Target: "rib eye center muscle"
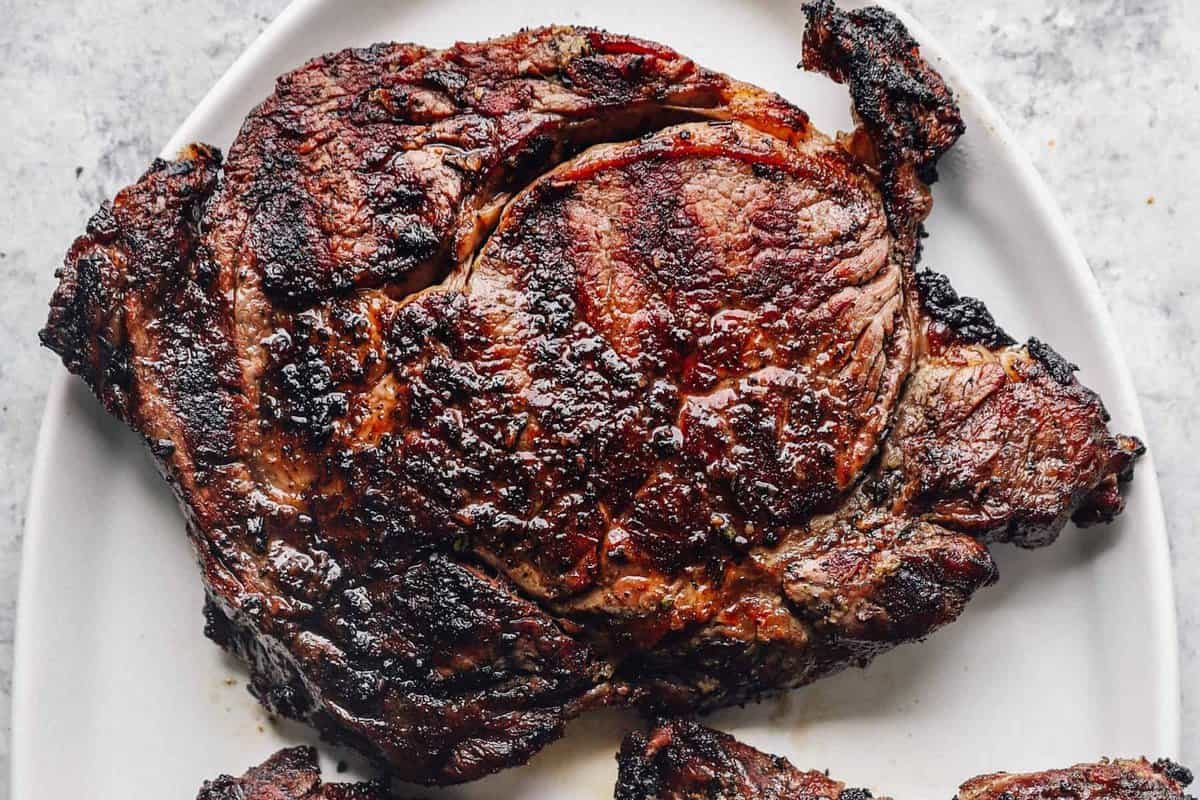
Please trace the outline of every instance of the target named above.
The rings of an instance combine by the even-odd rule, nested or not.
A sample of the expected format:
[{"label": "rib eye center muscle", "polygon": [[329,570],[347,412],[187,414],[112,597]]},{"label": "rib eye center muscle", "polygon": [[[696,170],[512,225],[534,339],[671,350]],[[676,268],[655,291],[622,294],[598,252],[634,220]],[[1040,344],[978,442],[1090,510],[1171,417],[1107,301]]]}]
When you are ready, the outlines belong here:
[{"label": "rib eye center muscle", "polygon": [[[298,316],[289,343],[312,357],[266,370],[261,396],[284,430],[298,431],[304,442],[291,445],[297,468],[283,470],[285,494],[318,450],[329,454],[315,480],[331,505],[318,509],[320,528],[347,528],[343,508],[370,508],[388,522],[423,516],[430,547],[474,552],[532,594],[569,610],[571,598],[602,592],[617,618],[660,613],[681,573],[718,585],[729,563],[755,546],[773,546],[844,495],[874,452],[908,366],[909,334],[902,314],[900,269],[888,259],[890,241],[878,194],[852,161],[813,157],[739,123],[674,126],[636,142],[597,146],[535,181],[508,205],[460,290],[440,287],[399,303],[381,290],[363,290]],[[365,518],[349,520],[360,538],[387,537],[388,531]],[[287,412],[302,387],[315,392],[306,408]],[[716,607],[687,609],[688,623],[703,621]]]}]

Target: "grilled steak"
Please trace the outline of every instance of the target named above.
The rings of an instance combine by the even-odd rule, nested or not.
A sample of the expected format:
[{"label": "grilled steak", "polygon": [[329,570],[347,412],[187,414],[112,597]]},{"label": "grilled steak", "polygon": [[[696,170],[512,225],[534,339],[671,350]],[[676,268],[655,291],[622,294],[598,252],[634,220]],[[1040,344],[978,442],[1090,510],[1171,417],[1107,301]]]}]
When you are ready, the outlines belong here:
[{"label": "grilled steak", "polygon": [[[703,800],[715,797],[743,800],[872,800],[871,791],[847,787],[821,771],[799,771],[787,759],[763,753],[729,736],[689,720],[675,719],[659,723],[649,734],[633,731],[624,738],[618,758],[619,771],[614,800]],[[1079,800],[1185,800],[1184,790],[1193,780],[1191,771],[1164,758],[1152,763],[1143,759],[1114,760],[1025,774],[995,773],[975,777],[961,785],[954,800],[1053,800],[1058,797]],[[239,779],[226,775],[204,783],[196,800],[383,800],[391,796],[381,783],[323,784],[313,747],[296,747],[279,751],[261,765],[249,769]]]},{"label": "grilled steak", "polygon": [[[753,800],[871,800],[871,791],[848,788],[819,771],[801,772],[785,758],[765,754],[726,735],[685,719],[662,722],[647,735],[635,731],[626,736],[618,756],[619,770],[615,800],[703,800],[710,798]],[[1102,762],[1027,774],[994,773],[973,778],[960,786],[956,800],[1185,800],[1184,790],[1193,780],[1188,769],[1164,759],[1151,763],[1143,758]]]},{"label": "grilled steak", "polygon": [[1194,780],[1191,771],[1167,759],[1160,759],[1152,763],[1143,758],[1135,759],[1103,760],[1098,763],[1077,765],[1067,768],[1027,774],[995,773],[974,778],[961,785],[955,800],[1049,800],[1057,798],[1072,798],[1076,800],[1169,800],[1192,797],[1183,791]]},{"label": "grilled steak", "polygon": [[224,775],[205,782],[195,800],[386,800],[390,795],[382,783],[321,783],[320,778],[320,767],[317,763],[317,751],[310,747],[290,747],[275,754],[257,766],[252,766],[240,777]]},{"label": "grilled steak", "polygon": [[849,84],[862,127],[835,142],[783,98],[703,68],[666,46],[595,30],[556,26],[440,51],[393,43],[321,57],[280,79],[274,94],[252,112],[226,158],[203,144],[160,162],[98,212],[67,255],[42,338],[109,408],[145,437],[180,498],[207,586],[207,634],[249,663],[253,692],[274,711],[306,720],[410,780],[451,784],[525,761],[583,710],[612,703],[694,711],[811,681],[952,621],[975,590],[996,578],[987,541],[1047,544],[1071,516],[1082,523],[1111,519],[1140,444],[1109,433],[1100,399],[1076,382],[1071,366],[1039,341],[1016,346],[981,306],[915,264],[936,161],[963,130],[952,95],[896,20],[878,9],[841,14],[829,2],[810,4],[803,62]]},{"label": "grilled steak", "polygon": [[647,735],[635,731],[625,736],[618,757],[619,770],[614,800],[703,800],[707,798],[725,798],[741,800],[869,800],[872,794],[862,789],[849,789],[823,772],[798,770],[785,758],[769,755],[738,741],[732,737],[689,720],[675,719],[660,724]]},{"label": "grilled steak", "polygon": [[386,800],[390,795],[384,786],[378,783],[330,784],[322,782],[316,752],[313,748],[301,746],[280,750],[262,764],[250,768],[239,778],[223,775],[202,785],[196,800]]}]

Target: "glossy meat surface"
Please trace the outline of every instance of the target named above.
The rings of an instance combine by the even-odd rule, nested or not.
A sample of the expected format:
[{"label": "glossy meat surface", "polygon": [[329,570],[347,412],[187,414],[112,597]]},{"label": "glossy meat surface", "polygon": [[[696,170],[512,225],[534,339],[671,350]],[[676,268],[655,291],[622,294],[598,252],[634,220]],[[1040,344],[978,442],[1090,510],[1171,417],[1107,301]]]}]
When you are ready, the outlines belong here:
[{"label": "glossy meat surface", "polygon": [[864,127],[834,142],[783,98],[703,68],[663,45],[584,28],[542,28],[440,51],[395,43],[323,56],[280,79],[274,94],[252,112],[226,158],[202,144],[152,168],[99,212],[68,254],[42,338],[112,411],[144,436],[180,498],[208,588],[207,634],[250,664],[253,691],[271,709],[309,722],[408,780],[451,784],[524,762],[583,710],[612,703],[694,711],[806,683],[928,634],[957,616],[974,591],[997,578],[986,542],[1048,543],[1067,521],[1111,520],[1141,444],[1109,433],[1102,404],[1045,344],[1014,345],[981,306],[915,266],[935,162],[962,130],[952,95],[895,20],[876,10],[845,14],[813,3],[803,62],[849,84]]}]

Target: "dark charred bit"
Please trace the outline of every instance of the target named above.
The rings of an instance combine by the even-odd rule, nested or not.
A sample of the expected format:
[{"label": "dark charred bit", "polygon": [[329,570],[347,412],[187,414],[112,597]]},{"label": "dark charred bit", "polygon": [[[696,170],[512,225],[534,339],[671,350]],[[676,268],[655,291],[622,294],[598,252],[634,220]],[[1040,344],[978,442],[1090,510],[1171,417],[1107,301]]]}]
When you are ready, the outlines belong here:
[{"label": "dark charred bit", "polygon": [[1074,374],[1080,368],[1075,364],[1067,360],[1049,345],[1036,338],[1031,337],[1026,344],[1026,349],[1047,371],[1051,378],[1061,385],[1068,386],[1075,382]]},{"label": "dark charred bit", "polygon": [[875,144],[885,173],[911,163],[922,181],[928,185],[936,180],[935,163],[966,129],[952,93],[940,75],[921,57],[918,45],[900,21],[892,13],[875,6],[849,12],[839,11],[831,0],[819,0],[803,6],[808,19],[803,48],[803,68],[825,72],[831,79],[848,85],[857,114]]},{"label": "dark charred bit", "polygon": [[206,638],[226,649],[231,647],[234,633],[230,621],[211,598],[206,596],[203,606],[203,614],[205,621],[203,631]]},{"label": "dark charred bit", "polygon": [[301,746],[280,750],[263,763],[250,768],[240,777],[224,775],[203,783],[196,800],[385,800],[391,796],[383,782],[327,784],[322,781],[316,751],[313,747]]},{"label": "dark charred bit", "polygon": [[980,300],[972,297],[961,296],[955,291],[946,275],[927,269],[916,272],[915,281],[924,309],[931,317],[949,328],[958,340],[967,343],[976,343],[995,348],[1009,346],[1016,342],[996,322],[984,303]]},{"label": "dark charred bit", "polygon": [[1190,785],[1193,781],[1193,772],[1189,769],[1169,759],[1163,758],[1155,761],[1154,766],[1155,770],[1161,773],[1181,786],[1186,787]]},{"label": "dark charred bit", "polygon": [[870,790],[863,788],[847,788],[840,793],[838,800],[873,800],[873,795]]}]

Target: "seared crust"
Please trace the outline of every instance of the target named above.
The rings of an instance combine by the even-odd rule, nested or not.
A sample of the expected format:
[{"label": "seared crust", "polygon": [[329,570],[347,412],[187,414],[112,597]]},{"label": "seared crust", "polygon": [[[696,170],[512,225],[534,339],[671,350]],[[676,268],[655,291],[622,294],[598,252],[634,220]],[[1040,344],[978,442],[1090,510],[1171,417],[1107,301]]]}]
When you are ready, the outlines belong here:
[{"label": "seared crust", "polygon": [[560,735],[566,718],[607,701],[609,666],[534,605],[517,597],[505,584],[438,554],[392,575],[373,574],[356,585],[348,583],[321,616],[304,620],[317,631],[300,629],[287,650],[244,621],[244,614],[227,614],[219,598],[209,597],[206,634],[251,665],[252,692],[269,707],[287,716],[309,720],[327,739],[360,749],[403,776],[478,776],[495,770],[497,764],[519,764]]},{"label": "seared crust", "polygon": [[[632,730],[623,740],[619,754],[615,800],[711,800],[716,797],[743,800],[872,800],[870,790],[850,788],[820,771],[800,771],[786,759],[759,751],[727,735],[683,718],[659,722],[648,734]],[[1141,758],[1112,760],[1026,774],[994,773],[975,777],[961,785],[954,800],[1179,800],[1191,800],[1184,792],[1193,780],[1191,771],[1165,758],[1154,762]],[[382,783],[323,784],[313,747],[296,747],[279,751],[262,764],[249,769],[239,778],[224,775],[204,783],[196,800],[382,800],[391,796]]]},{"label": "seared crust", "polygon": [[1141,758],[1106,760],[1091,764],[1079,764],[1069,768],[1024,774],[995,773],[976,777],[961,785],[955,800],[1050,800],[1054,798],[1071,798],[1075,800],[1175,800],[1191,797],[1183,791],[1192,781],[1191,771],[1165,758],[1151,762]]},{"label": "seared crust", "polygon": [[[133,330],[141,327],[133,301],[155,309],[184,306],[182,294],[193,288],[201,291],[214,276],[201,273],[199,222],[205,203],[217,185],[221,161],[219,150],[196,144],[173,162],[156,160],[139,181],[119,193],[111,203],[105,203],[87,223],[87,232],[72,245],[63,268],[55,272],[60,282],[50,302],[50,314],[41,335],[42,344],[59,353],[68,369],[82,376],[111,413],[131,421],[139,400],[130,393],[140,382],[134,358]],[[211,379],[212,369],[197,378]],[[169,343],[154,342],[160,347],[169,347]]]},{"label": "seared crust", "polygon": [[385,800],[391,796],[382,783],[322,783],[316,752],[312,747],[294,747],[278,751],[262,764],[249,768],[240,778],[224,775],[203,784],[196,800]]},{"label": "seared crust", "polygon": [[771,756],[748,746],[728,735],[687,720],[672,720],[661,723],[646,735],[634,730],[624,738],[618,758],[619,770],[614,800],[703,800],[707,798],[737,798],[741,800],[833,800],[872,797],[867,791],[845,788],[844,784],[816,771],[801,772],[783,757]]},{"label": "seared crust", "polygon": [[[708,798],[736,798],[740,800],[808,800],[815,797],[831,800],[871,800],[871,791],[850,788],[820,772],[802,772],[784,758],[763,753],[723,733],[684,719],[659,722],[647,735],[635,730],[625,737],[618,757],[619,769],[615,800],[704,800]],[[1192,800],[1183,790],[1193,781],[1191,771],[1164,758],[1152,763],[1142,758],[1114,760],[1025,774],[994,773],[973,778],[960,786],[955,800],[1185,800]]]},{"label": "seared crust", "polygon": [[451,784],[525,761],[582,710],[615,702],[688,710],[715,707],[813,680],[947,624],[996,573],[985,539],[1049,542],[1072,513],[1082,522],[1112,517],[1139,444],[1108,433],[1100,402],[1039,344],[1014,349],[950,291],[924,292],[914,272],[932,162],[956,134],[948,90],[883,16],[843,15],[819,3],[805,58],[875,97],[865,130],[838,144],[811,128],[804,113],[775,95],[702,68],[665,46],[584,28],[543,28],[438,52],[399,43],[326,55],[281,78],[274,94],[249,116],[221,172],[217,151],[199,145],[150,171],[99,214],[68,254],[43,338],[113,411],[146,437],[183,503],[208,591],[208,634],[250,664],[254,694],[276,712],[307,720],[408,780]]},{"label": "seared crust", "polygon": [[831,0],[819,0],[803,6],[809,22],[805,32],[803,66],[807,69],[826,73],[831,79],[848,85],[862,133],[851,137],[847,144],[866,163],[876,164],[881,174],[889,214],[897,228],[926,216],[930,207],[927,186],[936,180],[936,162],[966,130],[952,93],[940,75],[922,58],[918,45],[898,19],[882,8],[871,7],[841,13]]}]

